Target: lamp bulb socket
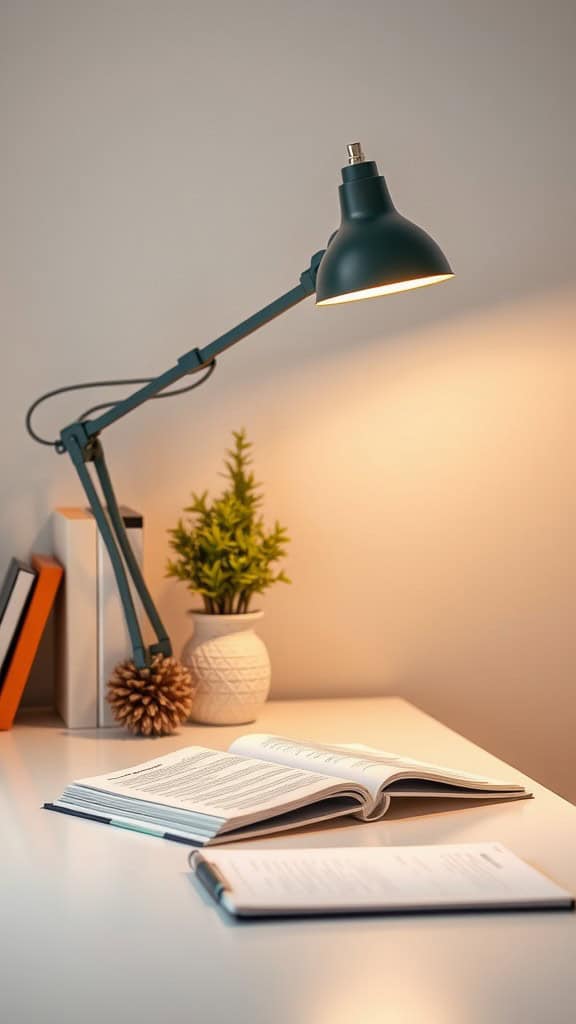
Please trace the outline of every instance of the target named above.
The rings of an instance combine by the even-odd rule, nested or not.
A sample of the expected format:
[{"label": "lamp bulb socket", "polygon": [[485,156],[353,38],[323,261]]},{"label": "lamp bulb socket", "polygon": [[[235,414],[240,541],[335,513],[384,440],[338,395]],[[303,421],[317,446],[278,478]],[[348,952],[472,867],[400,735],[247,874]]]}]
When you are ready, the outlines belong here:
[{"label": "lamp bulb socket", "polygon": [[347,145],[348,161],[349,165],[360,163],[365,161],[365,156],[362,149],[362,146],[358,141]]}]

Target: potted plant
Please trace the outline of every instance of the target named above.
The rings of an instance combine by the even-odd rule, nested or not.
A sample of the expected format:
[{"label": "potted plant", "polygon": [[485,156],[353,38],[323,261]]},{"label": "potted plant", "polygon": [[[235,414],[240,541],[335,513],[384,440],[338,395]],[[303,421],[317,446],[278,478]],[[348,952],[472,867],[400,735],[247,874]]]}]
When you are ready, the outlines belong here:
[{"label": "potted plant", "polygon": [[170,544],[176,556],[167,563],[167,575],[183,581],[191,592],[202,597],[203,609],[192,609],[193,633],[182,652],[182,660],[190,668],[196,690],[192,715],[196,721],[215,724],[233,724],[253,721],[267,697],[270,686],[270,663],[266,647],[253,629],[264,613],[253,607],[254,599],[277,582],[291,582],[277,564],[285,557],[288,538],[286,531],[277,521],[270,530],[265,527],[261,511],[262,493],[252,471],[251,443],[243,430],[233,432],[234,444],[226,452],[224,477],[229,481],[221,496],[210,501],[207,492],[192,495],[192,504],[183,511],[189,516],[170,531]]}]

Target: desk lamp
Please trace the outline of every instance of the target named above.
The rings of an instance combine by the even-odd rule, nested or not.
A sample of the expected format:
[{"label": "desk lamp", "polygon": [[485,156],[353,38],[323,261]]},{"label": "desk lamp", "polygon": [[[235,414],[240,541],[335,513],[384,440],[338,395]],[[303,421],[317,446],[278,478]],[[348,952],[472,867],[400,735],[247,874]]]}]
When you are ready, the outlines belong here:
[{"label": "desk lamp", "polygon": [[[166,398],[193,389],[207,380],[215,368],[217,357],[233,345],[315,293],[317,306],[330,306],[443,282],[454,276],[445,255],[429,235],[395,210],[384,177],[379,175],[376,163],[365,158],[360,143],[348,144],[348,164],[342,170],[342,183],[339,187],[341,224],[328,241],[327,248],[315,253],[296,286],[203,348],[194,348],[180,357],[175,364],[157,377],[84,383],[61,388],[43,395],[33,403],[26,417],[27,430],[37,442],[52,446],[59,454],[68,453],[75,467],[111,560],[132,645],[134,669],[147,673],[151,662],[173,658],[171,643],[128,540],[106,464],[100,436],[104,430],[152,398]],[[134,392],[123,399],[94,406],[61,430],[59,439],[51,441],[39,436],[32,427],[32,416],[41,402],[67,391],[106,386],[140,384]],[[147,647],[144,642],[133,595],[137,595],[157,639]],[[166,391],[173,384],[192,374],[201,376],[188,386]]]}]

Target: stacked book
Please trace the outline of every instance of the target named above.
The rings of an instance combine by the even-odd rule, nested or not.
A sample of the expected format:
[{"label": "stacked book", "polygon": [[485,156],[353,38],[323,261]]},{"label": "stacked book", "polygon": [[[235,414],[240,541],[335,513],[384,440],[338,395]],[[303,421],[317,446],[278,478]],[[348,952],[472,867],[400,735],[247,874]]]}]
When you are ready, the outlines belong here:
[{"label": "stacked book", "polygon": [[11,561],[0,592],[0,730],[11,728],[63,575],[63,570],[59,563],[49,556],[34,555],[30,566],[14,557]]},{"label": "stacked book", "polygon": [[[107,683],[116,665],[131,656],[131,646],[111,563],[91,511],[83,508],[58,508],[53,515],[53,557],[34,554],[29,565],[15,558],[11,560],[0,593],[0,729],[10,729],[27,681],[51,610],[56,601],[56,707],[68,728],[88,728],[115,725],[106,699]],[[141,566],[143,550],[143,521],[141,515],[123,507],[121,511],[128,537]]]},{"label": "stacked book", "polygon": [[[58,604],[56,620],[56,708],[68,728],[106,727],[115,725],[106,697],[107,683],[116,665],[131,656],[131,646],[111,562],[91,511],[80,507],[56,508],[53,515],[53,551],[65,571],[65,578]],[[124,507],[120,509],[130,544],[141,566],[143,553],[143,519],[139,513]]]}]

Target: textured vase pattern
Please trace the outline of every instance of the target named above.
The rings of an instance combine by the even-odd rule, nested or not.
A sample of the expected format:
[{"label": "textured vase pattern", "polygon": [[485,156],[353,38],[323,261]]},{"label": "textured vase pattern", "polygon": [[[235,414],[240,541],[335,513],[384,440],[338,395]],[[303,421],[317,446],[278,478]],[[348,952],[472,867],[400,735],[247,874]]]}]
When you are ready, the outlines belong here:
[{"label": "textured vase pattern", "polygon": [[196,690],[191,717],[195,721],[210,724],[240,724],[254,721],[268,696],[271,676],[270,663],[266,646],[254,631],[254,625],[262,616],[261,611],[242,615],[214,615],[192,612],[194,630],[182,653],[182,661],[190,670]]}]

